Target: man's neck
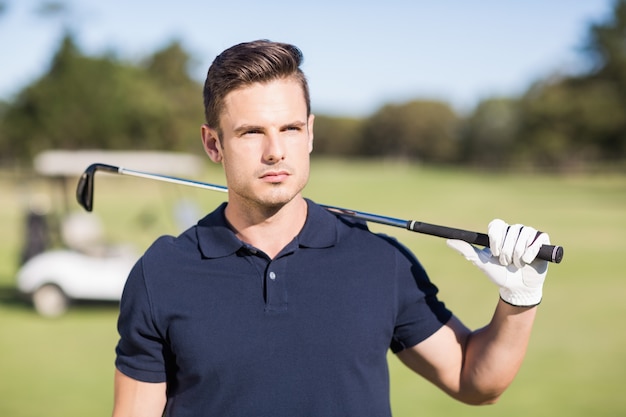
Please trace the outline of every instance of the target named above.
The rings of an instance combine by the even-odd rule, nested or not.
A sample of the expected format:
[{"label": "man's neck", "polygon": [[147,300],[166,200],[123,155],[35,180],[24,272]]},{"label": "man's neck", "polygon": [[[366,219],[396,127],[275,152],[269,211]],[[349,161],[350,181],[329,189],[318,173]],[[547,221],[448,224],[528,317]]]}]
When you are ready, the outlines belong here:
[{"label": "man's neck", "polygon": [[225,211],[226,218],[238,238],[264,252],[272,259],[288,244],[298,235],[305,223],[307,214],[307,202],[299,196],[280,208],[267,208],[249,207],[229,201]]}]

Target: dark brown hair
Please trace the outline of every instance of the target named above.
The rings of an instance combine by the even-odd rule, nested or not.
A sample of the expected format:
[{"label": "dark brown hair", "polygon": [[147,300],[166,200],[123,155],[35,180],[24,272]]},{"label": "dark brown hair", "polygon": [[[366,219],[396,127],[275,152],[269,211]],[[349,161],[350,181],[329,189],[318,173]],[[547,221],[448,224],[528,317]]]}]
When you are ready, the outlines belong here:
[{"label": "dark brown hair", "polygon": [[299,48],[293,45],[265,40],[258,40],[232,46],[217,56],[209,68],[205,82],[203,93],[206,123],[211,127],[220,130],[220,118],[223,107],[224,98],[233,90],[258,82],[262,83],[284,78],[292,77],[301,84],[307,108],[307,117],[310,113],[310,98],[307,80],[300,66],[303,60],[303,55]]}]

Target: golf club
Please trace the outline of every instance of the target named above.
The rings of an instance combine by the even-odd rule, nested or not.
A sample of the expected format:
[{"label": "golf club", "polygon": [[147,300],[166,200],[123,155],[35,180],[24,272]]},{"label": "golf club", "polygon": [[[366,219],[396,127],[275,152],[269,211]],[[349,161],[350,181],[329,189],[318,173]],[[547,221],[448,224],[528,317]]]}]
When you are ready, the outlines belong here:
[{"label": "golf club", "polygon": [[[340,215],[352,217],[371,222],[397,227],[424,234],[450,239],[459,239],[469,243],[487,247],[489,243],[488,235],[480,233],[410,220],[405,220],[331,206],[321,205],[330,212]],[[89,166],[81,176],[77,185],[76,196],[79,204],[87,211],[93,211],[94,180],[96,172],[100,171],[143,178],[223,192],[228,192],[227,187],[213,184],[134,170],[101,163],[94,163]],[[560,264],[563,256],[563,246],[543,245],[537,255],[540,259]]]}]

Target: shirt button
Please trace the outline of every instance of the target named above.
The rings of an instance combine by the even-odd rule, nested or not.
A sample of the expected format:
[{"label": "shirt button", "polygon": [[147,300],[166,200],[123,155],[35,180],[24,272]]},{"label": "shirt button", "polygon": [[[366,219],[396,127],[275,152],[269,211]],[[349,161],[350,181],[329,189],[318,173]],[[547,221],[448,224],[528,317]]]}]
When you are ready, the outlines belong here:
[{"label": "shirt button", "polygon": [[275,280],[276,278],[276,274],[274,272],[270,272],[269,274],[269,278],[272,280]]}]

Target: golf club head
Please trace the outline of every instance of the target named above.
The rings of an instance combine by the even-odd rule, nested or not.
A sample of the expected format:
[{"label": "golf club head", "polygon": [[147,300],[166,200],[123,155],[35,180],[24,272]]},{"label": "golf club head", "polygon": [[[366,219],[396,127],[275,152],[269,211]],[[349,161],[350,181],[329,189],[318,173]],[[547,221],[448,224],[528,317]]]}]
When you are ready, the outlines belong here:
[{"label": "golf club head", "polygon": [[103,170],[108,172],[119,173],[119,168],[114,166],[98,163],[94,163],[86,169],[79,179],[76,191],[76,197],[78,202],[86,211],[91,212],[93,209],[93,201],[94,189],[95,173],[99,170]]}]

